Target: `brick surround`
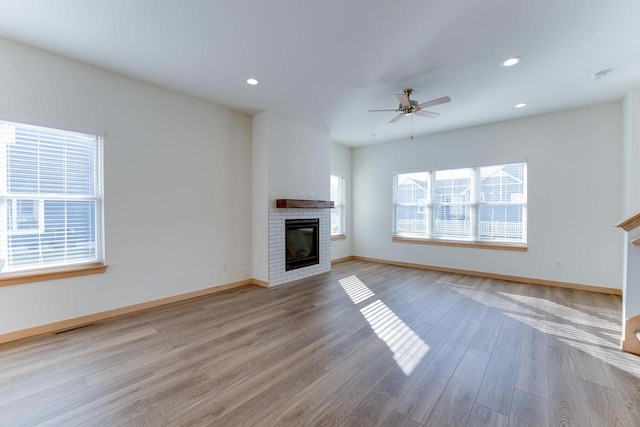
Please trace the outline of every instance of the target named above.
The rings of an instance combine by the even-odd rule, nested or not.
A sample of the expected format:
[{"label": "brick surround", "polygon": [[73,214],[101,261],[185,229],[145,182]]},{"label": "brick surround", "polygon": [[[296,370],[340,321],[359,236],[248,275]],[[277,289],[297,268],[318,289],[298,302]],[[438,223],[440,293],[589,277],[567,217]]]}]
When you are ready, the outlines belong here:
[{"label": "brick surround", "polygon": [[[271,208],[270,208],[268,218],[268,244],[269,262],[268,283],[270,287],[319,274],[331,270],[330,210],[330,209]],[[311,218],[319,218],[319,250],[320,260],[319,264],[288,271],[285,270],[285,219],[308,219]]]}]

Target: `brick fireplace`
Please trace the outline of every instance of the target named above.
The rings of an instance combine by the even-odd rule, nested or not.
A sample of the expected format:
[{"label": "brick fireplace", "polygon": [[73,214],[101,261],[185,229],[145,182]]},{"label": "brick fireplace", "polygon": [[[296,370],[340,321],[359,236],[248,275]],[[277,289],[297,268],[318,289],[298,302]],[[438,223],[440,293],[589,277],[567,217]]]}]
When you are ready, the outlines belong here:
[{"label": "brick fireplace", "polygon": [[[279,208],[269,208],[268,221],[268,283],[270,287],[326,272],[331,270],[330,221],[330,208]],[[286,220],[315,220],[318,219],[318,254],[319,258],[317,263],[287,270],[286,225]]]}]

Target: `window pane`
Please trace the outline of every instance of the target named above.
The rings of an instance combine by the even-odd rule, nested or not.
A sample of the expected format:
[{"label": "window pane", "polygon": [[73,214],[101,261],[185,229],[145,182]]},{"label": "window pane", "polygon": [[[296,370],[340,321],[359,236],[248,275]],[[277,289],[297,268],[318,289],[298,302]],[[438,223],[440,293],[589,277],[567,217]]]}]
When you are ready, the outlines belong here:
[{"label": "window pane", "polygon": [[525,164],[511,164],[480,168],[480,197],[478,233],[479,240],[524,242],[526,238],[524,226],[526,197],[525,188]]},{"label": "window pane", "polygon": [[427,237],[429,234],[429,221],[430,211],[428,203],[430,198],[430,172],[403,173],[397,175],[395,194],[396,201],[395,222],[395,234],[412,237]]},{"label": "window pane", "polygon": [[434,236],[440,238],[469,239],[472,237],[471,230],[471,207],[460,205],[437,205],[433,207],[435,211],[434,226]]},{"label": "window pane", "polygon": [[9,144],[7,150],[8,176],[8,193],[32,193],[90,195],[94,194],[95,137],[66,132],[55,133],[50,131],[43,131],[37,132],[30,128],[22,128],[18,126],[15,133],[15,143]]},{"label": "window pane", "polygon": [[44,200],[44,228],[39,228],[38,217],[34,215],[33,226],[28,229],[20,229],[18,233],[11,234],[8,239],[8,266],[13,267],[32,265],[56,265],[79,262],[89,262],[97,260],[98,248],[98,242],[96,238],[96,201],[52,201]]},{"label": "window pane", "polygon": [[416,173],[398,174],[396,193],[396,204],[411,204],[416,203],[425,204],[427,203],[429,187],[428,189],[429,173],[427,172],[420,172]]},{"label": "window pane", "polygon": [[344,190],[344,177],[334,175],[330,175],[330,200],[334,202],[334,209],[331,210],[331,235],[340,235],[345,233],[344,229],[345,225]]},{"label": "window pane", "polygon": [[461,169],[436,171],[434,186],[435,191],[434,210],[434,236],[440,238],[471,239],[472,235],[471,222],[471,206],[469,205],[473,194],[472,183],[473,169]]},{"label": "window pane", "polygon": [[517,202],[519,203],[524,201],[524,164],[513,164],[507,165],[480,168],[480,202],[492,203],[495,202]]},{"label": "window pane", "polygon": [[39,216],[38,201],[34,200],[16,200],[16,229],[20,230],[39,229]]},{"label": "window pane", "polygon": [[415,205],[411,206],[403,205],[396,205],[396,234],[405,236],[424,237],[428,236],[428,226],[429,210],[428,208]]},{"label": "window pane", "polygon": [[478,232],[480,240],[524,241],[524,207],[521,205],[490,205],[482,204],[479,208],[479,228]]},{"label": "window pane", "polygon": [[340,177],[335,175],[331,175],[330,178],[330,200],[337,202],[341,199],[339,199],[340,191]]},{"label": "window pane", "polygon": [[473,169],[456,169],[452,170],[436,171],[434,184],[435,190],[435,203],[461,203],[470,202],[472,193],[471,188],[471,180]]},{"label": "window pane", "polygon": [[343,234],[342,227],[342,222],[343,206],[335,205],[331,213],[331,235],[338,235]]}]

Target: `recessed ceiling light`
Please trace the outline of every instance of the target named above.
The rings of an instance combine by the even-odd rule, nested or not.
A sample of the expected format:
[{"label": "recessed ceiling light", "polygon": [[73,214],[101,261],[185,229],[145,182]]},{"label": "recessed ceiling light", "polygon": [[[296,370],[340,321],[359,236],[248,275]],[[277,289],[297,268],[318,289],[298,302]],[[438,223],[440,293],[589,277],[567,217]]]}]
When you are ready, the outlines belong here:
[{"label": "recessed ceiling light", "polygon": [[515,108],[522,108],[526,107],[527,104],[525,103],[520,103],[518,104],[517,105],[516,103]]},{"label": "recessed ceiling light", "polygon": [[507,59],[501,63],[501,66],[506,67],[510,67],[515,65],[522,61],[522,58],[520,57],[512,57]]},{"label": "recessed ceiling light", "polygon": [[251,85],[257,85],[259,83],[257,79],[253,78],[249,78],[247,81],[248,84]]}]

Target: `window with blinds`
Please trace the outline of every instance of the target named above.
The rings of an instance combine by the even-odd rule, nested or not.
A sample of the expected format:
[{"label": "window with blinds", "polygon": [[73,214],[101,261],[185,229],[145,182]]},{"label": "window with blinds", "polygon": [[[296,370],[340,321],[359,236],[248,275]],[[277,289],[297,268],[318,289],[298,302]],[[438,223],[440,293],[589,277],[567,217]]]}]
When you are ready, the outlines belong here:
[{"label": "window with blinds", "polygon": [[345,178],[337,175],[330,175],[330,200],[334,202],[334,208],[331,213],[331,235],[336,236],[345,235]]},{"label": "window with blinds", "polygon": [[424,171],[398,174],[394,176],[394,235],[400,237],[408,237],[441,240],[447,240],[525,244],[527,239],[526,226],[526,163],[511,164],[470,168]]},{"label": "window with blinds", "polygon": [[103,261],[102,218],[102,136],[8,121],[0,121],[0,226],[0,267],[2,273],[48,269],[99,262]]}]

